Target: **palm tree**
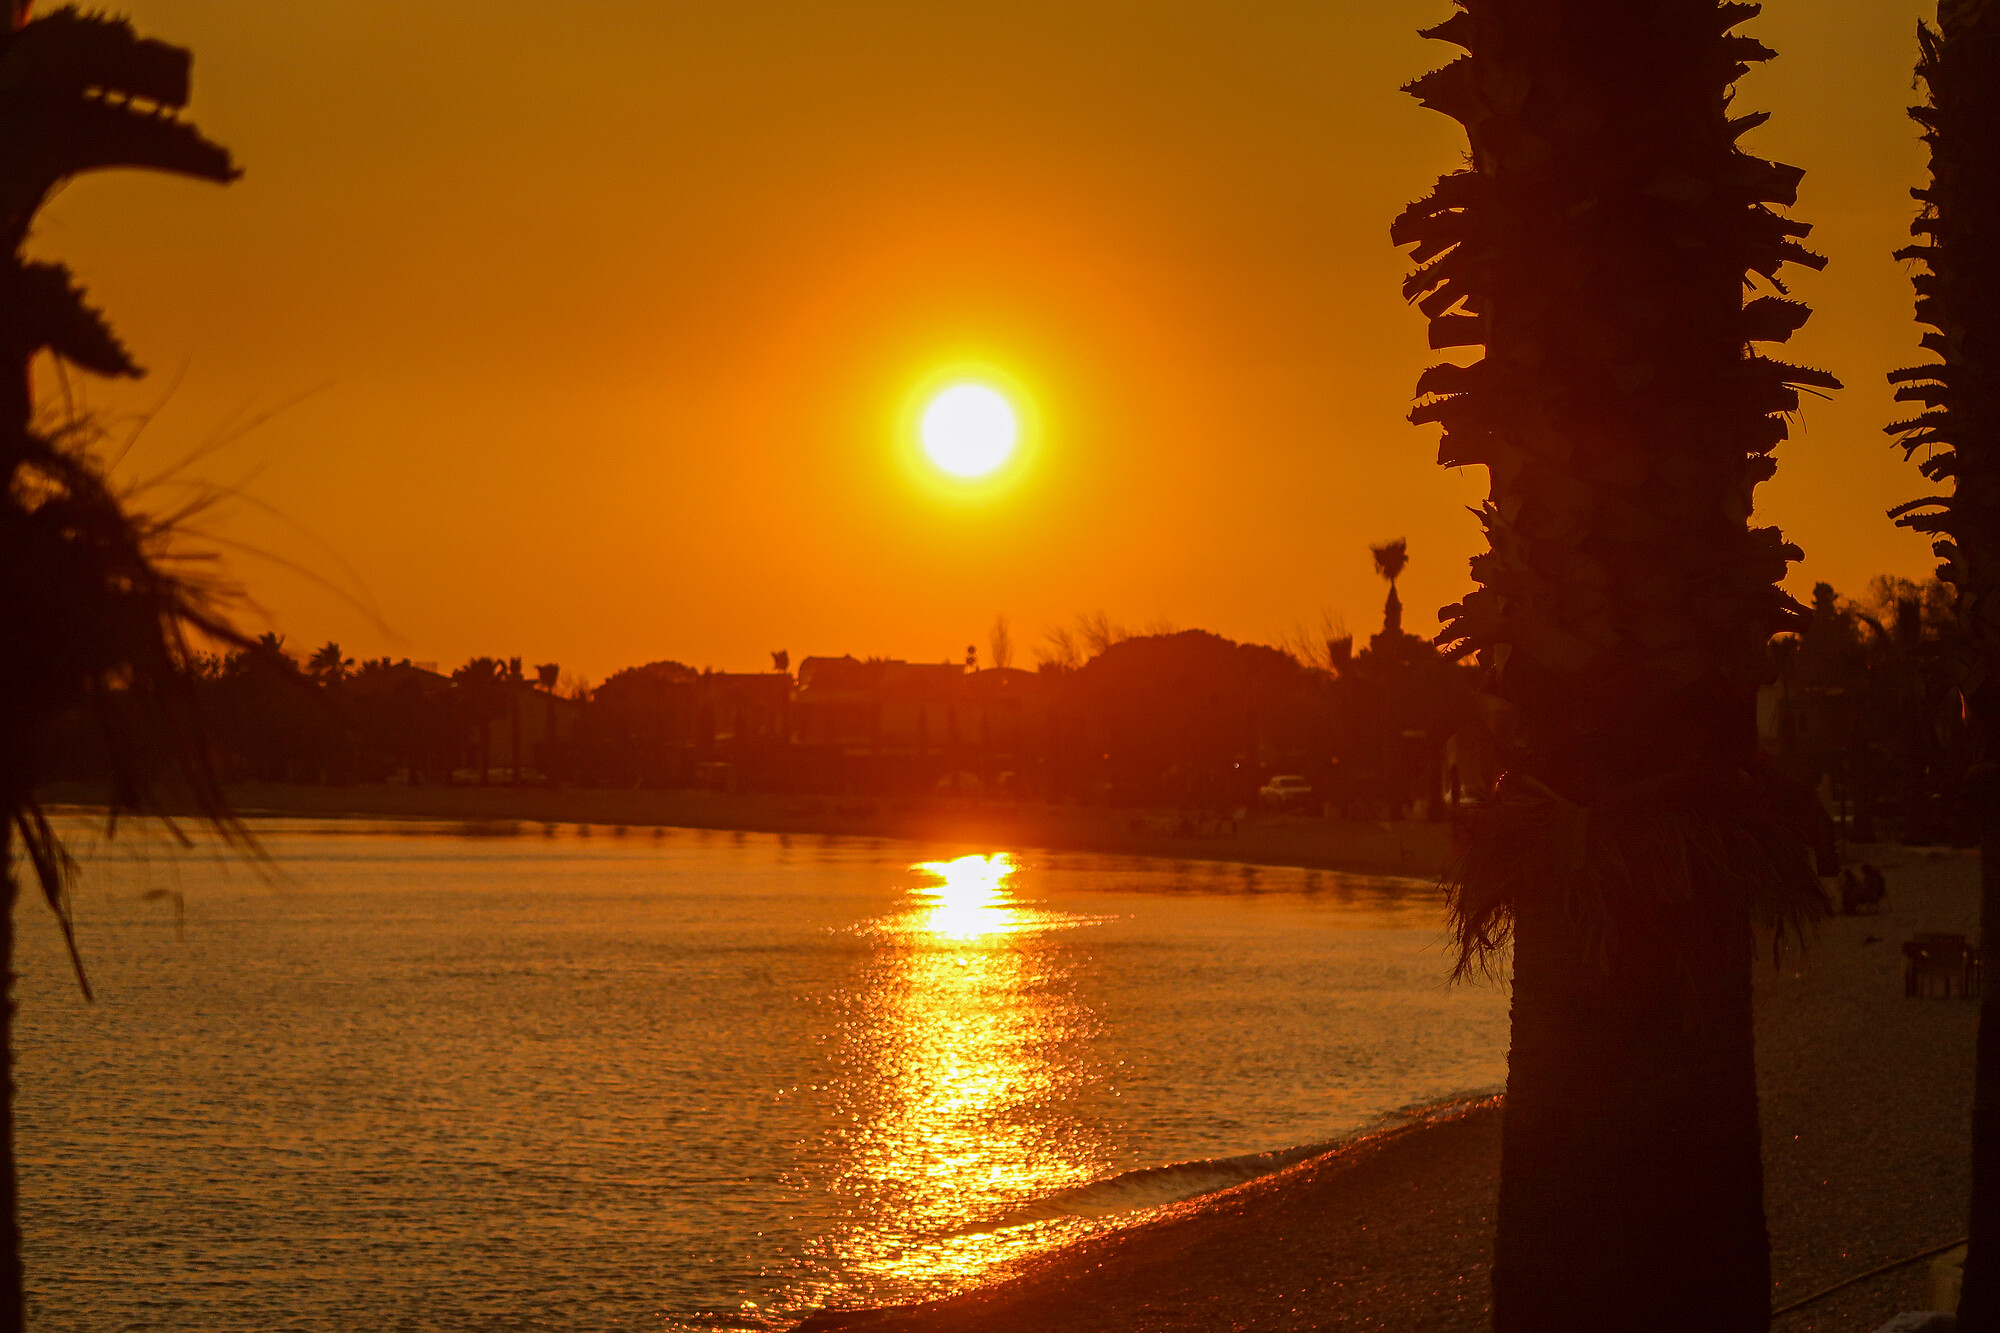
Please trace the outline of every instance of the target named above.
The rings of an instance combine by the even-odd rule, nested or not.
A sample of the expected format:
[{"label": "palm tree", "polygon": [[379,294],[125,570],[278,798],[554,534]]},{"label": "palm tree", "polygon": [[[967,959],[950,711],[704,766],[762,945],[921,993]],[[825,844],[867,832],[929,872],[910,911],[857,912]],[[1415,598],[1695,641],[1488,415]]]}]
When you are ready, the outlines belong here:
[{"label": "palm tree", "polygon": [[[1755,355],[1748,344],[1784,340],[1809,314],[1777,280],[1784,263],[1823,264],[1796,242],[1808,229],[1772,210],[1792,203],[1802,172],[1745,154],[1735,140],[1764,116],[1730,116],[1731,84],[1770,50],[1729,30],[1756,7],[1708,0],[1460,0],[1460,11],[1429,33],[1470,53],[1409,87],[1419,100],[1465,124],[1471,157],[1393,224],[1394,242],[1415,247],[1406,293],[1429,319],[1432,348],[1485,347],[1483,360],[1428,369],[1412,421],[1442,423],[1441,465],[1486,465],[1492,492],[1479,513],[1491,547],[1471,562],[1476,591],[1440,613],[1450,652],[1478,652],[1509,768],[1495,804],[1466,826],[1464,848],[1448,877],[1465,968],[1512,940],[1513,1016],[1493,1287],[1496,1330],[1765,1330],[1770,1299],[1749,1007],[1754,926],[1797,926],[1825,911],[1811,852],[1832,853],[1810,794],[1777,778],[1758,751],[1754,706],[1768,638],[1804,614],[1776,585],[1800,553],[1774,529],[1749,527],[1754,486],[1769,476],[1800,386],[1838,387],[1830,376]],[[1754,281],[1776,293],[1745,302]]]},{"label": "palm tree", "polygon": [[[1898,252],[1897,258],[1921,261],[1928,270],[1915,276],[1917,319],[1931,328],[1920,344],[1940,359],[1891,373],[1898,400],[1924,404],[1922,414],[1889,427],[1910,454],[1924,450],[1921,472],[1932,481],[1951,481],[1951,494],[1914,501],[1890,511],[1900,524],[1934,536],[1940,577],[1955,590],[1961,638],[1958,677],[1977,760],[1975,800],[1980,827],[1982,931],[1989,942],[2000,925],[2000,819],[1994,809],[2000,749],[2000,687],[1992,679],[2000,661],[2000,421],[1996,414],[1996,357],[2000,357],[2000,257],[1993,252],[2000,228],[2000,184],[1992,170],[2000,120],[2000,16],[1990,4],[1940,0],[1936,30],[1919,23],[1919,76],[1927,87],[1928,105],[1912,109],[1930,149],[1932,182],[1915,194],[1924,207],[1911,232],[1927,241]],[[1982,1000],[1976,1059],[1970,1230],[1958,1326],[1975,1333],[2000,1331],[2000,988],[1989,988]]]},{"label": "palm tree", "polygon": [[480,786],[490,785],[493,723],[506,712],[509,704],[509,685],[508,668],[499,659],[481,656],[473,658],[452,672],[450,678],[456,689],[459,713],[464,723],[476,730]]},{"label": "palm tree", "polygon": [[0,970],[0,1333],[14,1333],[24,1322],[13,1129],[12,998],[16,838],[67,938],[67,854],[35,798],[53,722],[81,710],[102,725],[114,768],[113,809],[160,812],[159,785],[170,781],[224,832],[239,833],[201,744],[192,690],[190,632],[243,644],[217,610],[217,588],[174,563],[172,521],[130,513],[91,449],[86,425],[38,421],[31,393],[30,364],[44,350],[82,369],[108,375],[137,376],[139,369],[61,265],[27,262],[21,246],[40,205],[60,182],[82,171],[115,166],[146,167],[224,183],[237,174],[228,154],[172,115],[187,103],[190,57],[182,50],[138,38],[128,24],[66,8],[35,21],[18,1],[0,41],[0,219],[7,257],[0,264],[0,619],[9,645],[0,662]]},{"label": "palm tree", "polygon": [[523,755],[520,704],[525,685],[522,657],[515,656],[508,660],[504,681],[506,692],[511,745],[510,762],[510,786],[520,786]]},{"label": "palm tree", "polygon": [[1402,629],[1402,605],[1395,583],[1408,565],[1407,540],[1400,538],[1379,546],[1369,547],[1378,573],[1390,583],[1390,589],[1385,605],[1384,634],[1400,634]]},{"label": "palm tree", "polygon": [[337,642],[329,640],[311,654],[306,663],[307,672],[324,684],[336,684],[347,679],[350,670],[356,664],[353,658],[344,656]]}]

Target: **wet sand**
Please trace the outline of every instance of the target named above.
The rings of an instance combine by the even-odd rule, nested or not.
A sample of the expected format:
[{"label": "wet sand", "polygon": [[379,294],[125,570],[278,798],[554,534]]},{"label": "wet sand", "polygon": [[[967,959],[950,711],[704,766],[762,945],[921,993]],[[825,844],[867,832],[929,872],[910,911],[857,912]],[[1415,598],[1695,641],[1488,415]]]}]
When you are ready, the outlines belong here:
[{"label": "wet sand", "polygon": [[[1002,1330],[1365,1330],[1382,1333],[1483,1329],[1488,1322],[1487,1270],[1497,1178],[1499,1106],[1490,1102],[1438,1123],[1398,1129],[1221,1193],[1171,1206],[1022,1264],[987,1285],[945,1300],[889,1311],[823,1313],[801,1324],[802,1333],[998,1333]],[[1958,999],[1904,999],[1899,944],[1915,932],[1977,928],[1977,862],[1971,858],[1885,847],[1853,849],[1887,871],[1891,896],[1882,914],[1830,921],[1808,955],[1758,970],[1759,1059],[1776,1307],[1963,1234],[1975,1006]],[[1921,1263],[1776,1319],[1778,1333],[1864,1333],[1899,1311],[1928,1307],[1929,1264]]]},{"label": "wet sand", "polygon": [[[1181,831],[1175,812],[947,799],[904,800],[755,795],[679,790],[626,790],[529,787],[261,784],[231,786],[230,799],[242,814],[399,817],[677,827],[986,844],[996,846],[1422,876],[1438,873],[1450,849],[1450,828],[1443,822],[1329,820],[1258,812],[1234,828]],[[102,805],[106,792],[93,784],[49,784],[40,795],[49,804]]]}]

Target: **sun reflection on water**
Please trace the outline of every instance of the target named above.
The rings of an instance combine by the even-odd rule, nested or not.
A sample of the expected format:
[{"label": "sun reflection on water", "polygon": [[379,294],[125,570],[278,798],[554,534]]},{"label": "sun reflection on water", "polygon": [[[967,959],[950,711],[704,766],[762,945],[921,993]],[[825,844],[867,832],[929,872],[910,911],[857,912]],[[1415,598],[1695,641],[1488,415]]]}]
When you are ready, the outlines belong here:
[{"label": "sun reflection on water", "polygon": [[1071,1219],[978,1234],[975,1226],[1020,1201],[1082,1183],[1099,1175],[1109,1155],[1102,1133],[1065,1110],[1092,1076],[1088,1041],[1096,1021],[1074,992],[1070,966],[1049,938],[1091,919],[1034,908],[1016,898],[1019,862],[1000,852],[918,864],[908,909],[874,926],[902,946],[845,1038],[858,1057],[855,1122],[843,1146],[841,1192],[850,1198],[849,1223],[824,1241],[827,1254],[879,1293],[886,1285],[910,1300],[961,1286],[1006,1260],[1036,1252],[1086,1226]]},{"label": "sun reflection on water", "polygon": [[938,883],[926,891],[933,903],[921,927],[937,938],[964,941],[1014,928],[1022,921],[1022,913],[1011,902],[1006,885],[1017,869],[1014,859],[1005,853],[989,855],[967,855],[948,861],[921,863],[912,868],[936,877]]}]

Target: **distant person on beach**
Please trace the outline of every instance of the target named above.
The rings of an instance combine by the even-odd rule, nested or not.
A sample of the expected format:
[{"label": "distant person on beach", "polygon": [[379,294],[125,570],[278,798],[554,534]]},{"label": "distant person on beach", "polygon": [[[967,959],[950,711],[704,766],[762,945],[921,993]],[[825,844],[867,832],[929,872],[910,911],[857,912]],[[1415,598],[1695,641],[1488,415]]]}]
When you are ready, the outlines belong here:
[{"label": "distant person on beach", "polygon": [[1842,872],[1840,880],[1841,910],[1844,915],[1855,915],[1864,907],[1878,908],[1886,897],[1886,880],[1879,868],[1864,862],[1859,868],[1849,867]]}]

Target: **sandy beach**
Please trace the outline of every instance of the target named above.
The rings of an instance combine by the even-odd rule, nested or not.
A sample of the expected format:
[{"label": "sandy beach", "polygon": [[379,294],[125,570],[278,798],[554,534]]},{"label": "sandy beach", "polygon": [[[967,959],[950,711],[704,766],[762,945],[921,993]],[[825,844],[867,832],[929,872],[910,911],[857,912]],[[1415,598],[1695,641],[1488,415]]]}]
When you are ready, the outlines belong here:
[{"label": "sandy beach", "polygon": [[[1364,1330],[1395,1333],[1484,1329],[1501,1109],[1489,1101],[1432,1124],[1398,1128],[1230,1190],[1161,1209],[1033,1260],[953,1298],[895,1310],[820,1314],[800,1325],[802,1333],[981,1333],[986,1330]],[[1759,969],[1759,1059],[1775,1308],[1963,1234],[1975,1007],[1959,999],[1904,999],[1898,943],[1919,930],[1973,931],[1977,914],[1977,863],[1970,856],[1881,847],[1852,850],[1886,869],[1891,897],[1881,914],[1832,920],[1807,953]],[[1898,1311],[1927,1308],[1930,1266],[1922,1263],[1863,1283],[1775,1321],[1782,1333],[1865,1333]]]}]

